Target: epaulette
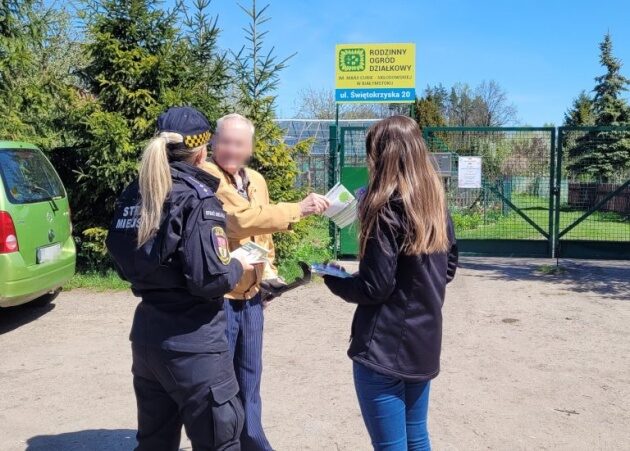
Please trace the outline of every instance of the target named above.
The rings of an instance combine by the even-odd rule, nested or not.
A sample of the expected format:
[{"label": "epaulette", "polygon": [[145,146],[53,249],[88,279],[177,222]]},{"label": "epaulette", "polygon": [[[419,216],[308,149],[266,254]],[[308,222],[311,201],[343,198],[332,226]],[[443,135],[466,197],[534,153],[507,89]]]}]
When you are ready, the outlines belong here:
[{"label": "epaulette", "polygon": [[213,191],[205,184],[201,182],[192,176],[188,175],[182,175],[181,178],[184,182],[195,190],[198,194],[200,199],[204,199],[209,197],[213,197],[215,195]]}]

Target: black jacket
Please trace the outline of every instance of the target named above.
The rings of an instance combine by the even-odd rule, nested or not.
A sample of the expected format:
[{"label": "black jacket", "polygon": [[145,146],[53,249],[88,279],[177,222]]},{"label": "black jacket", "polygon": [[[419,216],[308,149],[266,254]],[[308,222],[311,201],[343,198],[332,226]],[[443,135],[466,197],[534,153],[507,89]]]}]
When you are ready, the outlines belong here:
[{"label": "black jacket", "polygon": [[230,260],[225,227],[225,213],[214,192],[220,181],[204,171],[185,163],[171,163],[172,189],[165,203],[159,229],[156,236],[137,249],[138,204],[139,196],[137,180],[128,186],[118,201],[106,242],[107,247],[122,277],[131,282],[132,293],[143,298],[136,311],[130,336],[132,342],[176,351],[195,352],[223,351],[227,349],[224,314],[222,310],[223,295],[233,289],[242,274],[241,264],[236,260]]},{"label": "black jacket", "polygon": [[351,342],[348,354],[352,359],[380,373],[408,381],[424,381],[434,378],[439,372],[442,332],[442,319],[441,310],[444,300],[446,284],[454,278],[458,259],[458,253],[452,223],[449,217],[448,230],[451,243],[449,252],[426,255],[403,255],[400,251],[404,230],[404,214],[400,206],[394,205],[393,228],[381,221],[378,234],[374,232],[367,242],[364,257],[360,260],[359,272],[351,278],[324,277],[325,282],[332,292],[349,302],[358,304],[352,324]]}]

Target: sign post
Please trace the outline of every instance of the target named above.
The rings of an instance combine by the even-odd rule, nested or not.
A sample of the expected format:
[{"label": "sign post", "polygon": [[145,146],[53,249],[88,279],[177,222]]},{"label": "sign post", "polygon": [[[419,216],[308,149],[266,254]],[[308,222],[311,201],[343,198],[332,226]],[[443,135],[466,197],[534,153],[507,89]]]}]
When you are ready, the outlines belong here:
[{"label": "sign post", "polygon": [[[413,116],[416,97],[415,87],[416,83],[415,76],[415,43],[379,43],[377,44],[338,44],[335,50],[335,88],[336,116],[334,132],[331,126],[331,133],[339,134],[339,105],[345,103],[384,103],[389,104],[402,103],[410,105],[410,116]],[[343,152],[337,160],[338,152],[343,149],[344,143],[339,144],[339,136],[331,137],[331,155],[334,160],[335,175],[334,182],[343,181],[345,170],[347,170],[347,188],[353,190],[359,187],[358,183],[364,184],[367,179],[367,167],[351,167],[344,169]],[[331,235],[334,241],[335,257],[338,250],[346,254],[356,252],[356,238],[351,231],[345,229],[339,233],[339,229],[331,223]],[[350,244],[350,249],[344,249],[342,243]],[[340,136],[344,139],[343,129]]]}]

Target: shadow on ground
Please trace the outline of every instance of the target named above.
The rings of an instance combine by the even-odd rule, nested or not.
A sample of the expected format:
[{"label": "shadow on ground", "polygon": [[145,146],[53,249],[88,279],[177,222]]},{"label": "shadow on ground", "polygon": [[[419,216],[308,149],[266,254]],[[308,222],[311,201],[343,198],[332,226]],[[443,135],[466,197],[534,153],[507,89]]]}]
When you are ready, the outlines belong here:
[{"label": "shadow on ground", "polygon": [[468,257],[461,259],[460,266],[466,269],[485,272],[484,277],[508,280],[529,280],[544,281],[571,291],[582,293],[589,292],[595,293],[605,298],[619,300],[630,301],[630,261],[562,260],[559,264],[559,270],[555,271],[556,261],[544,259],[537,260],[513,259],[493,259]]},{"label": "shadow on ground", "polygon": [[0,309],[0,335],[11,331],[35,320],[54,309],[55,305],[51,303],[44,306],[37,306],[29,303],[18,306]]},{"label": "shadow on ground", "polygon": [[136,431],[128,429],[94,429],[80,431],[63,433],[54,435],[43,435],[35,436],[27,440],[27,451],[45,450],[72,451],[86,450],[93,451],[132,451],[136,445],[135,435]]}]

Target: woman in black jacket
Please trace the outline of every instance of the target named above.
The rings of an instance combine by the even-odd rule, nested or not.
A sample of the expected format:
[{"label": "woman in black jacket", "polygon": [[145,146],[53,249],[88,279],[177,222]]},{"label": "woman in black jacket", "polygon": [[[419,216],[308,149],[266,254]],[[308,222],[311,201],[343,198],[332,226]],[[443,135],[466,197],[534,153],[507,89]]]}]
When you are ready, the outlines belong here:
[{"label": "woman in black jacket", "polygon": [[366,141],[369,181],[366,192],[359,205],[360,235],[360,271],[349,278],[325,277],[326,284],[334,294],[357,305],[352,327],[352,338],[348,354],[353,359],[355,387],[366,426],[375,450],[430,450],[430,444],[426,424],[430,380],[438,375],[441,348],[442,322],[441,310],[447,283],[453,279],[457,264],[457,249],[451,220],[447,212],[443,185],[433,165],[417,124],[409,117],[395,116],[380,121],[369,130]]}]

